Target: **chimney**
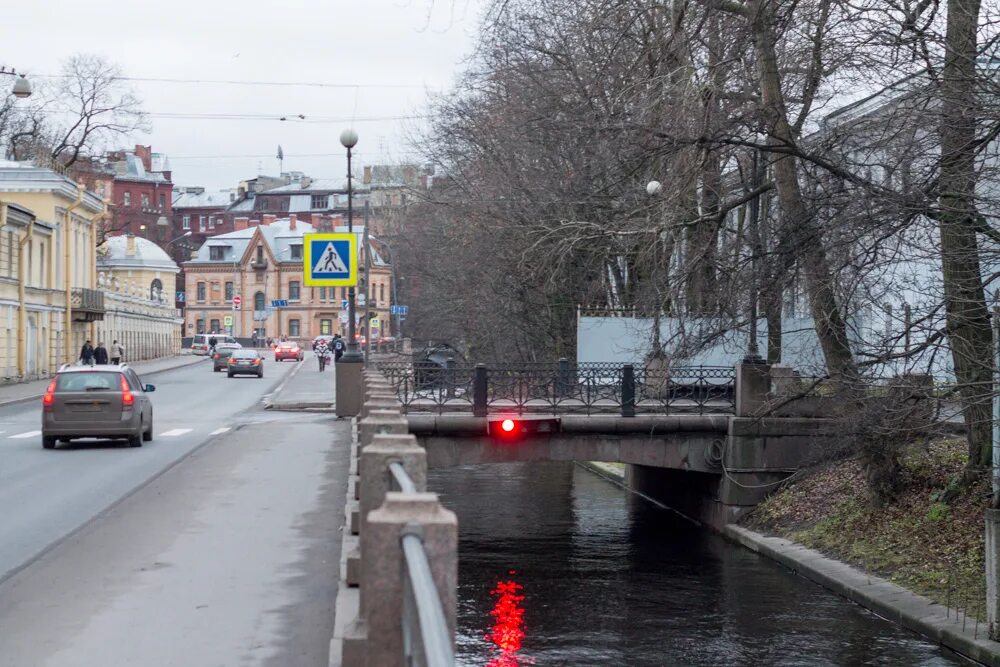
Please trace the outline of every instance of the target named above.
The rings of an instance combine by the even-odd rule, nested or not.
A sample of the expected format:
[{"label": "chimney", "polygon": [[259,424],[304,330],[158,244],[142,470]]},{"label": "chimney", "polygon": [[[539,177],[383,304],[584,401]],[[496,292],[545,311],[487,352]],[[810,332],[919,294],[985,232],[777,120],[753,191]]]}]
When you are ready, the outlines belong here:
[{"label": "chimney", "polygon": [[311,216],[311,223],[314,229],[318,231],[322,228],[324,215],[317,213],[312,213]]},{"label": "chimney", "polygon": [[289,215],[289,231],[296,231],[297,227],[297,214],[293,213]]},{"label": "chimney", "polygon": [[372,171],[371,166],[365,165],[363,173],[363,184],[370,184],[372,181]]},{"label": "chimney", "polygon": [[151,172],[151,146],[145,146],[136,144],[135,147],[134,154],[140,158],[144,167],[147,172]]},{"label": "chimney", "polygon": [[234,219],[234,231],[244,230],[248,228],[249,219],[245,217],[238,217]]},{"label": "chimney", "polygon": [[303,176],[301,179],[301,189],[308,189],[311,184],[313,179],[307,176]]},{"label": "chimney", "polygon": [[332,216],[331,225],[332,228],[343,226],[343,219],[342,215],[336,215]]},{"label": "chimney", "polygon": [[126,257],[134,257],[136,253],[136,242],[134,234],[129,233],[126,238],[127,238],[127,242]]},{"label": "chimney", "polygon": [[270,225],[275,221],[276,217],[274,214],[263,214],[261,225],[265,226]]}]

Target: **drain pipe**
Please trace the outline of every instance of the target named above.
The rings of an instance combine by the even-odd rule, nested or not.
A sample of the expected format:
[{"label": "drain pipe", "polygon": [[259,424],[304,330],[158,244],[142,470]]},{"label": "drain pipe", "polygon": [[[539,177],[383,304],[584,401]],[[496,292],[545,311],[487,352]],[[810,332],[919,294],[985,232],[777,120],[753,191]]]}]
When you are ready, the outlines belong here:
[{"label": "drain pipe", "polygon": [[[23,379],[26,374],[26,346],[27,342],[26,317],[26,274],[26,264],[24,254],[24,248],[32,238],[35,219],[32,215],[25,234],[19,241],[18,246],[18,303],[17,354],[18,374]],[[8,203],[2,203],[0,210],[0,227],[6,225],[8,216]]]},{"label": "drain pipe", "polygon": [[82,203],[85,191],[82,185],[77,184],[77,199],[65,210],[64,241],[64,261],[65,277],[64,281],[65,301],[64,346],[64,363],[73,363],[75,355],[72,334],[72,275],[73,271],[72,258],[72,244],[73,240],[72,227],[72,211]]},{"label": "drain pipe", "polygon": [[[108,204],[108,199],[102,200],[102,212],[91,221],[91,238],[89,247],[91,272],[90,279],[90,284],[94,290],[98,288],[97,277],[97,268],[96,263],[97,257],[98,223],[103,224],[110,216],[110,210]],[[96,345],[97,341],[96,321],[90,321],[90,337]],[[108,332],[105,329],[105,336]]]}]

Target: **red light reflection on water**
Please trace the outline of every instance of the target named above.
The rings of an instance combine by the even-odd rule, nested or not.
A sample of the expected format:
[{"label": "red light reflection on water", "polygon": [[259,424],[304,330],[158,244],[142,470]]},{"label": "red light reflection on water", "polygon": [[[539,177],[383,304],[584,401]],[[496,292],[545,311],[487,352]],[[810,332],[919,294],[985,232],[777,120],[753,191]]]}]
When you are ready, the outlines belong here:
[{"label": "red light reflection on water", "polygon": [[[496,646],[491,651],[497,654],[487,663],[486,667],[518,667],[524,658],[517,655],[521,648],[524,636],[523,623],[524,610],[521,604],[525,597],[519,593],[524,587],[512,580],[498,582],[490,594],[498,598],[491,612],[493,619],[492,633],[487,638]],[[513,570],[508,574],[515,575]]]}]

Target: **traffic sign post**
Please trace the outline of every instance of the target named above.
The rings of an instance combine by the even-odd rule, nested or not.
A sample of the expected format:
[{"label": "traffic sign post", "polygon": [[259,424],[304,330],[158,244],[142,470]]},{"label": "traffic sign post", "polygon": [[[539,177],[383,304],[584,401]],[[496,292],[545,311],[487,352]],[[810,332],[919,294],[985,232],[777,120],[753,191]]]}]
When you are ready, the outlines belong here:
[{"label": "traffic sign post", "polygon": [[357,283],[357,239],[354,233],[319,233],[304,235],[303,261],[304,285],[312,287],[354,287]]},{"label": "traffic sign post", "polygon": [[236,311],[241,310],[241,297],[238,295],[232,297],[232,309]]},{"label": "traffic sign post", "polygon": [[289,303],[287,299],[274,299],[271,303],[272,308],[281,308],[288,307]]}]

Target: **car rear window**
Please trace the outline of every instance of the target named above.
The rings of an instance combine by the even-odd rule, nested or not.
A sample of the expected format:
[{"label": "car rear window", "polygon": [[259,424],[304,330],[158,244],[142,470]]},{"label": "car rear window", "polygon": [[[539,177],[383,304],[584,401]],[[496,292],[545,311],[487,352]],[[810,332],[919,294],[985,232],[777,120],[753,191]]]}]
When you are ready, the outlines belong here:
[{"label": "car rear window", "polygon": [[121,374],[116,372],[103,372],[91,371],[87,372],[66,373],[58,374],[56,378],[56,391],[75,392],[90,391],[121,390]]},{"label": "car rear window", "polygon": [[249,350],[234,350],[231,355],[232,358],[255,358],[259,355],[255,351]]}]

